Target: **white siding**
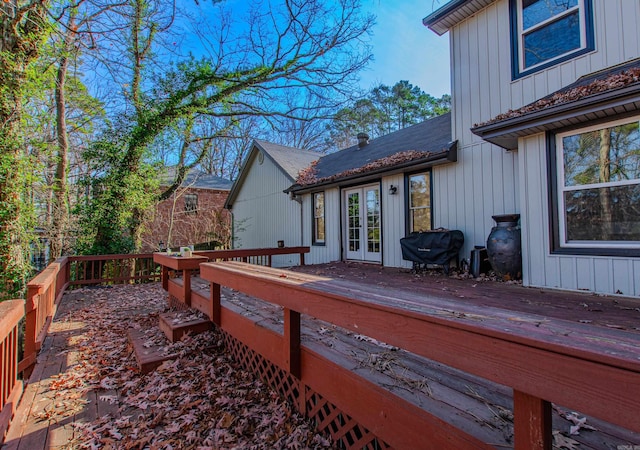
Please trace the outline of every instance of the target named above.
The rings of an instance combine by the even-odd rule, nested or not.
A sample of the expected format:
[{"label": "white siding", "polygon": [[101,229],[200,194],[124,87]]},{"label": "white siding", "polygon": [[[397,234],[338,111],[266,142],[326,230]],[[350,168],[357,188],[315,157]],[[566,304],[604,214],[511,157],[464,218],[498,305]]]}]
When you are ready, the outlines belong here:
[{"label": "white siding", "polygon": [[310,252],[305,258],[306,264],[320,264],[341,260],[340,210],[340,196],[338,188],[332,188],[324,191],[325,195],[325,245],[313,245],[312,240],[312,220],[313,215],[312,202],[312,195],[308,194],[303,196],[303,245],[310,247]]},{"label": "white siding", "polygon": [[581,76],[640,57],[640,34],[637,29],[640,18],[640,0],[594,0],[595,51],[515,81],[511,80],[509,0],[499,0],[456,26],[450,33],[451,45],[453,110],[452,123],[453,137],[459,141],[459,162],[434,169],[434,208],[435,226],[461,229],[465,235],[465,258],[473,245],[483,244],[493,224],[492,215],[504,213],[521,213],[523,241],[523,280],[526,285],[576,290],[583,289],[599,292],[640,296],[640,259],[624,258],[554,255],[550,253],[548,185],[544,134],[521,139],[518,152],[508,152],[484,142],[470,132],[471,128],[511,109],[517,109],[573,82]]},{"label": "white siding", "polygon": [[[403,174],[399,174],[382,179],[381,186],[382,229],[382,237],[383,265],[391,267],[411,267],[412,263],[402,259],[402,254],[400,244],[400,239],[405,236],[405,224],[406,216],[405,209],[406,205],[405,198],[405,186]],[[389,189],[391,185],[396,186],[397,190],[396,195],[389,195]]]},{"label": "white siding", "polygon": [[[277,246],[277,240],[283,240],[286,246],[302,246],[301,223],[301,205],[297,202],[289,199],[288,195],[282,192],[292,184],[290,179],[268,158],[264,158],[263,164],[259,164],[254,156],[245,167],[248,172],[232,206],[234,248],[264,248]],[[300,257],[296,254],[277,256],[273,258],[273,265],[279,267],[297,265]]]},{"label": "white siding", "polygon": [[471,249],[476,245],[485,245],[490,231],[495,224],[492,218],[493,214],[520,213],[517,205],[518,187],[515,182],[518,156],[517,152],[508,152],[487,143],[478,143],[461,148],[458,153],[458,162],[453,164],[438,166],[433,169],[433,186],[434,228],[460,229],[464,234],[465,242],[460,258],[469,259]]}]

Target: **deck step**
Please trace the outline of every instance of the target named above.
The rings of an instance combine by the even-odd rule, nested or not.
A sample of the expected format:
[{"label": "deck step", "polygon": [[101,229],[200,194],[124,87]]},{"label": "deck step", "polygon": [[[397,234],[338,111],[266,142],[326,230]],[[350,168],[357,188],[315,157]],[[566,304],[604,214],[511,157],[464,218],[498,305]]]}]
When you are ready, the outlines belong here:
[{"label": "deck step", "polygon": [[213,323],[202,314],[197,311],[191,310],[178,310],[159,314],[159,326],[167,338],[171,342],[178,342],[186,333],[194,334],[198,334],[212,329]]},{"label": "deck step", "polygon": [[129,328],[128,332],[128,338],[134,352],[140,373],[145,374],[154,370],[158,367],[165,361],[175,358],[178,354],[172,353],[169,349],[170,343],[164,335],[156,329],[146,330],[141,329]]}]

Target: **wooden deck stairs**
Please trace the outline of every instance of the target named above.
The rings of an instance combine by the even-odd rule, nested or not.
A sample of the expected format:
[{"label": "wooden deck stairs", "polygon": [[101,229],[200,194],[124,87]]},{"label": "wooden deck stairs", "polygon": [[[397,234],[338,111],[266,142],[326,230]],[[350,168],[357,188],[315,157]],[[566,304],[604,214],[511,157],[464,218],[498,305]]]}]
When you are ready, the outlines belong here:
[{"label": "wooden deck stairs", "polygon": [[187,309],[167,312],[159,314],[159,322],[157,327],[151,327],[147,329],[139,328],[129,328],[128,333],[128,339],[135,355],[140,373],[145,374],[154,370],[165,361],[173,359],[178,355],[173,351],[170,344],[180,341],[186,334],[198,334],[212,329],[213,324],[200,313],[194,310]]}]

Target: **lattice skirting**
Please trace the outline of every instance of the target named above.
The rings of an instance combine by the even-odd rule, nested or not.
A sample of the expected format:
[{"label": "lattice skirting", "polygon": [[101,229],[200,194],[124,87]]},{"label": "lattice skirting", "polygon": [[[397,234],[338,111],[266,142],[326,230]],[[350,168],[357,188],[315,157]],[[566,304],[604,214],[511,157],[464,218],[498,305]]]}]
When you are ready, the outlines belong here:
[{"label": "lattice skirting", "polygon": [[170,294],[168,296],[168,304],[171,309],[180,310],[186,310],[190,308],[184,303],[174,296]]},{"label": "lattice skirting", "polygon": [[298,380],[243,344],[228,333],[223,332],[226,348],[236,360],[242,365],[244,369],[250,371],[260,378],[283,397],[294,408],[313,421],[318,431],[330,435],[336,448],[343,449],[373,450],[390,449],[390,446],[342,411],[335,405],[323,398],[321,394],[304,385]]}]

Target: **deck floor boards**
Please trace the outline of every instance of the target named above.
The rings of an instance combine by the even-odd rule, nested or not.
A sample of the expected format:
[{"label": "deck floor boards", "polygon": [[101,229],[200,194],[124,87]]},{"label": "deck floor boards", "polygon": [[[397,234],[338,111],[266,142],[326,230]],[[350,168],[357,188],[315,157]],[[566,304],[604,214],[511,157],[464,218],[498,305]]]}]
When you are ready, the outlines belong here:
[{"label": "deck floor boards", "polygon": [[[414,275],[405,271],[358,264],[337,263],[328,265],[296,267],[292,270],[333,278],[339,282],[326,281],[325,289],[343,288],[350,284],[379,298],[386,297],[392,305],[423,309],[418,300],[429,297],[440,299],[439,308],[485,316],[493,314],[495,320],[516,316],[523,319],[522,323],[514,322],[512,326],[527,330],[527,319],[543,317],[567,329],[597,330],[626,345],[640,344],[640,299],[524,288],[517,285],[425,275]],[[428,411],[443,415],[469,433],[500,446],[509,446],[512,425],[507,418],[512,408],[511,390],[476,377],[303,315],[302,328],[302,342],[312,350],[348,368],[359,375]],[[82,407],[71,411],[63,418],[47,418],[48,412],[60,407],[60,401],[49,388],[59,375],[81,363],[74,346],[82,333],[83,323],[67,321],[67,312],[82,306],[82,299],[75,297],[72,291],[65,295],[39,356],[2,450],[28,450],[64,448],[74,439],[74,422],[89,422],[107,413],[115,420],[125,413],[121,408],[120,393],[114,390],[88,391],[81,400]],[[283,330],[282,309],[236,292],[223,290],[223,305],[254,321],[260,326],[279,332]],[[573,438],[584,448],[615,448],[619,445],[640,443],[640,436],[588,417],[588,423],[598,428],[599,432],[585,432]],[[562,417],[563,409],[557,405],[554,415],[554,429],[567,429],[570,423]],[[208,282],[196,278],[191,281],[193,289],[208,292]]]}]

